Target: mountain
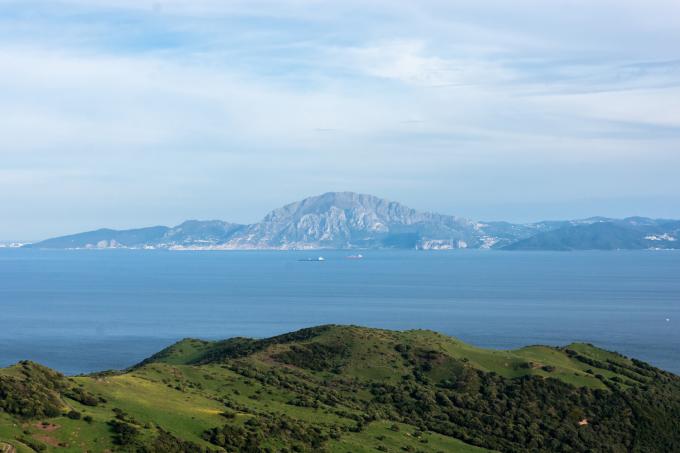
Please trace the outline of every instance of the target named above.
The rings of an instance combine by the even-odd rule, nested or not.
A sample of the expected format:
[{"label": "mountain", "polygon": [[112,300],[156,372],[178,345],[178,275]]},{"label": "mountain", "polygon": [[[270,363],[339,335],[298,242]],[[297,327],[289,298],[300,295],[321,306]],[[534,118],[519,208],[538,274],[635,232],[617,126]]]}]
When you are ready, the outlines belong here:
[{"label": "mountain", "polygon": [[501,228],[496,228],[497,237],[489,237],[484,230],[484,225],[464,218],[418,211],[397,203],[373,196],[348,192],[332,192],[308,198],[272,211],[259,223],[245,225],[216,221],[188,221],[175,227],[155,227],[120,231],[105,229],[50,239],[31,245],[40,248],[114,248],[119,247],[138,248],[203,249],[305,249],[397,248],[448,249],[466,247],[488,247],[499,242],[508,243],[521,236],[522,227],[505,231]]},{"label": "mountain", "polygon": [[221,243],[245,226],[216,220],[204,221],[191,220],[174,227],[158,226],[137,229],[125,230],[101,229],[93,231],[49,239],[32,245],[41,248],[71,249],[86,248],[167,248],[181,246],[191,246],[212,245]]},{"label": "mountain", "polygon": [[222,341],[182,340],[128,370],[69,377],[32,362],[23,362],[0,370],[0,452],[64,451],[174,453],[191,452],[470,452],[569,452],[582,451],[627,452],[677,451],[680,440],[680,377],[643,363],[584,343],[562,347],[532,346],[510,351],[483,350],[431,331],[391,331],[349,326],[325,325],[261,340],[237,338]]},{"label": "mountain", "polygon": [[562,221],[549,221],[527,224],[515,224],[507,222],[481,222],[455,216],[419,211],[395,202],[368,195],[349,192],[330,192],[286,205],[267,214],[260,223],[245,225],[214,220],[206,221],[191,220],[174,227],[160,226],[122,231],[105,229],[49,239],[29,246],[41,248],[74,249],[85,248],[152,248],[175,249],[334,249],[393,248],[426,250],[468,248],[503,248],[507,250],[546,250],[680,248],[680,221],[658,220],[637,217],[619,220],[598,217],[580,220]]},{"label": "mountain", "polygon": [[534,235],[505,246],[504,250],[604,250],[627,249],[675,249],[680,248],[677,238],[680,238],[680,221],[664,220],[657,220],[635,217],[621,220],[601,219],[591,223],[573,224],[559,228],[538,233]]},{"label": "mountain", "polygon": [[343,192],[324,194],[287,205],[271,212],[259,223],[247,227],[242,234],[237,235],[228,242],[230,246],[238,248],[280,248],[284,249],[388,247],[407,248],[456,248],[462,246],[478,246],[483,233],[479,231],[477,223],[457,217],[417,211],[400,204],[369,195]]}]

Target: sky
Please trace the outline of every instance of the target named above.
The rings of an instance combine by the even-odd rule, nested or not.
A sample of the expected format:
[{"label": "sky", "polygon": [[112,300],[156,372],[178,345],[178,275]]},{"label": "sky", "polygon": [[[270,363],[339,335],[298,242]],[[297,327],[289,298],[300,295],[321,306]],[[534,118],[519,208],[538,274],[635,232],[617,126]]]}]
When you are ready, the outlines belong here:
[{"label": "sky", "polygon": [[377,195],[420,209],[484,220],[532,221],[604,215],[680,218],[680,4],[677,0],[472,0],[468,1],[166,0],[0,0],[0,240],[33,240],[102,227],[123,228],[163,224],[172,226],[186,219],[219,219],[242,223],[259,221],[269,210],[310,195],[345,190]]}]

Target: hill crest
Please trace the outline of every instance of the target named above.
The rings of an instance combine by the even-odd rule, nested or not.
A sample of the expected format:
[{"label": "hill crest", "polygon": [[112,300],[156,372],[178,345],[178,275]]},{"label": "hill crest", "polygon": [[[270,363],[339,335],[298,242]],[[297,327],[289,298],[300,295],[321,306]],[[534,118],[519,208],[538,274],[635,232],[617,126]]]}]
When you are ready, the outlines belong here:
[{"label": "hill crest", "polygon": [[394,331],[353,326],[323,325],[264,339],[235,338],[219,341],[184,339],[127,371],[68,377],[28,361],[0,370],[0,446],[10,445],[18,451],[115,451],[157,453],[192,453],[288,451],[342,453],[349,451],[363,453],[408,451],[478,453],[496,451],[517,453],[527,451],[671,451],[680,439],[680,378],[644,363],[582,343],[563,347],[531,346],[512,351],[484,350],[428,330]]}]

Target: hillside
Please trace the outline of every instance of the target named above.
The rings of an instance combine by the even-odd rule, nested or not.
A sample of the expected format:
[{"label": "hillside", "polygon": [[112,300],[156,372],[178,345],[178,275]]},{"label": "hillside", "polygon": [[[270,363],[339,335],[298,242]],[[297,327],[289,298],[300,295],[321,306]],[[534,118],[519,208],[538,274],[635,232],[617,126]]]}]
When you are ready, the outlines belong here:
[{"label": "hillside", "polygon": [[262,340],[239,338],[216,342],[188,339],[178,342],[128,370],[69,378],[29,361],[0,370],[0,443],[19,452],[42,451],[229,452],[356,452],[611,451],[677,451],[680,441],[680,378],[633,359],[581,343],[560,348],[533,346],[511,351],[483,350],[430,331],[397,332],[349,326],[321,326]]}]

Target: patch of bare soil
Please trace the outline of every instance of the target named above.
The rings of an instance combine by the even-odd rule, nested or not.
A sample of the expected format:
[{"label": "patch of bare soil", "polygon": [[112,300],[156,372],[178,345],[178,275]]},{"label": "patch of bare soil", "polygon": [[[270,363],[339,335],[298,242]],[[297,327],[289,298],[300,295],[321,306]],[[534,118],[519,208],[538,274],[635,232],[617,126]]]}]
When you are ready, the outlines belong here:
[{"label": "patch of bare soil", "polygon": [[38,440],[51,446],[57,447],[60,446],[60,442],[56,439],[46,434],[37,434],[33,436],[33,437]]},{"label": "patch of bare soil", "polygon": [[39,422],[34,425],[34,427],[42,431],[47,432],[51,432],[55,431],[61,427],[58,425],[46,422]]}]

